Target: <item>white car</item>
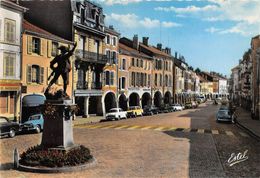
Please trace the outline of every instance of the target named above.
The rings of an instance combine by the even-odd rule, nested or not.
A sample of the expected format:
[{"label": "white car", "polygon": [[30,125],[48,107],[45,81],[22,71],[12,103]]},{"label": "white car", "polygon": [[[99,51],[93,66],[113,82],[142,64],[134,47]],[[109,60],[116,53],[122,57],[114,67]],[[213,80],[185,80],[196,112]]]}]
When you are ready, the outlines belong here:
[{"label": "white car", "polygon": [[179,104],[172,104],[174,105],[170,105],[173,107],[174,111],[179,111],[183,110],[183,107]]},{"label": "white car", "polygon": [[125,118],[126,120],[127,116],[127,112],[122,110],[121,108],[114,108],[110,109],[108,113],[106,115],[106,120],[114,120],[112,119],[119,120]]}]

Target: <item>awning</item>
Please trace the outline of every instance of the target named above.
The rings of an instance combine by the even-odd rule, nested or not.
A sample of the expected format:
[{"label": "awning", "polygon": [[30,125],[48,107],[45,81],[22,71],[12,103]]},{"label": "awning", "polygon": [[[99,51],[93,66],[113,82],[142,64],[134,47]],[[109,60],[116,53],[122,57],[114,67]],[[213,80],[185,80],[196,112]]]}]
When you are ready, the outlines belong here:
[{"label": "awning", "polygon": [[45,103],[43,102],[46,100],[45,96],[38,94],[29,94],[31,95],[27,95],[23,97],[22,102],[22,106],[25,107],[33,107],[38,106]]}]

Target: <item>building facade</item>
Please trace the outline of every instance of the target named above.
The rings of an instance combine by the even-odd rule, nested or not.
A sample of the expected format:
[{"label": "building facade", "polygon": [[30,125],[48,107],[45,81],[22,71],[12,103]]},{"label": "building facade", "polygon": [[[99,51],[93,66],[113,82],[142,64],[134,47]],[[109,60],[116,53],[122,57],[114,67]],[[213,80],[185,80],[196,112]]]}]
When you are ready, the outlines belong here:
[{"label": "building facade", "polygon": [[251,52],[252,64],[253,71],[252,74],[252,117],[255,119],[259,119],[260,117],[260,35],[258,35],[251,39],[251,46],[252,54]]},{"label": "building facade", "polygon": [[0,17],[0,65],[4,67],[0,67],[0,113],[5,116],[17,119],[20,115],[20,109],[21,87],[21,47],[22,43],[21,36],[23,15],[26,10],[27,9],[16,4],[6,0],[2,0],[0,3],[0,12],[1,10]]},{"label": "building facade", "polygon": [[122,108],[125,104],[122,106],[124,95],[126,96],[127,101],[127,106],[139,106],[142,108],[148,105],[152,105],[151,92],[151,80],[152,70],[153,58],[143,53],[138,50],[138,44],[134,45],[134,41],[123,37],[120,41],[120,65],[122,65],[120,73],[120,78],[123,78],[123,68],[128,71],[128,77],[124,79],[128,82],[128,91],[120,94],[119,103]]}]

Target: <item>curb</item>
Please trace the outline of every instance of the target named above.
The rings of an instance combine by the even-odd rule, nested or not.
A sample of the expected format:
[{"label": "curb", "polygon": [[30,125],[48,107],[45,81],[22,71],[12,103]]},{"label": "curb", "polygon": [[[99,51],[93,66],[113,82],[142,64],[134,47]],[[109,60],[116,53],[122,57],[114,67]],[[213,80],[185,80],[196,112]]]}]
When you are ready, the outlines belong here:
[{"label": "curb", "polygon": [[250,136],[254,138],[258,141],[260,141],[260,136],[259,136],[253,131],[247,127],[243,125],[240,123],[239,122],[237,118],[236,122],[236,126],[246,131]]},{"label": "curb", "polygon": [[94,167],[97,163],[97,162],[95,158],[92,158],[90,161],[85,164],[77,166],[66,167],[62,167],[58,168],[57,167],[53,168],[43,167],[33,167],[22,165],[20,164],[18,168],[19,171],[29,172],[40,173],[62,173],[66,172],[81,171]]}]

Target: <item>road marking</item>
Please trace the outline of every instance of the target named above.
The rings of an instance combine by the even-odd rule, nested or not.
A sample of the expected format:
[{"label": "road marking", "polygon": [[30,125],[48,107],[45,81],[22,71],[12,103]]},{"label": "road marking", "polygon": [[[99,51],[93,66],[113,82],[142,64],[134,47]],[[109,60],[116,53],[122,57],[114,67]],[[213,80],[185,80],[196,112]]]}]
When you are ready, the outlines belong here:
[{"label": "road marking", "polygon": [[198,128],[197,133],[204,133],[204,129],[199,129]]},{"label": "road marking", "polygon": [[129,130],[133,130],[141,127],[143,126],[137,126],[139,125],[135,126],[132,126],[126,129],[128,129]]},{"label": "road marking", "polygon": [[153,128],[153,126],[146,126],[142,128],[140,129],[142,130],[147,130]]},{"label": "road marking", "polygon": [[230,136],[234,136],[233,132],[229,131],[225,131],[226,134]]},{"label": "road marking", "polygon": [[124,126],[115,127],[114,129],[118,130],[119,129],[123,129],[127,127],[129,127],[129,125],[122,125]]},{"label": "road marking", "polygon": [[159,131],[163,131],[161,130],[165,129],[165,127],[158,127],[152,130]]},{"label": "road marking", "polygon": [[248,135],[242,132],[239,132],[240,135],[244,137],[250,137]]},{"label": "road marking", "polygon": [[108,125],[106,126],[105,126],[99,129],[106,129],[118,127],[118,125]]},{"label": "road marking", "polygon": [[212,130],[212,134],[219,134],[219,131],[217,130]]},{"label": "road marking", "polygon": [[105,127],[107,126],[101,125],[93,125],[92,127],[88,127],[88,128],[93,129]]},{"label": "road marking", "polygon": [[[234,136],[234,133],[231,131],[223,131],[215,130],[203,129],[185,128],[181,128],[162,126],[151,126],[133,125],[77,125],[73,127],[79,128],[96,129],[109,129],[109,128],[117,130],[123,129],[132,130],[145,130],[164,131],[176,131],[188,133],[191,132],[195,132],[205,134],[210,134],[210,133],[214,135],[223,134],[229,135],[230,136]],[[239,132],[240,135],[244,137],[249,137],[248,135],[242,132]]]}]

